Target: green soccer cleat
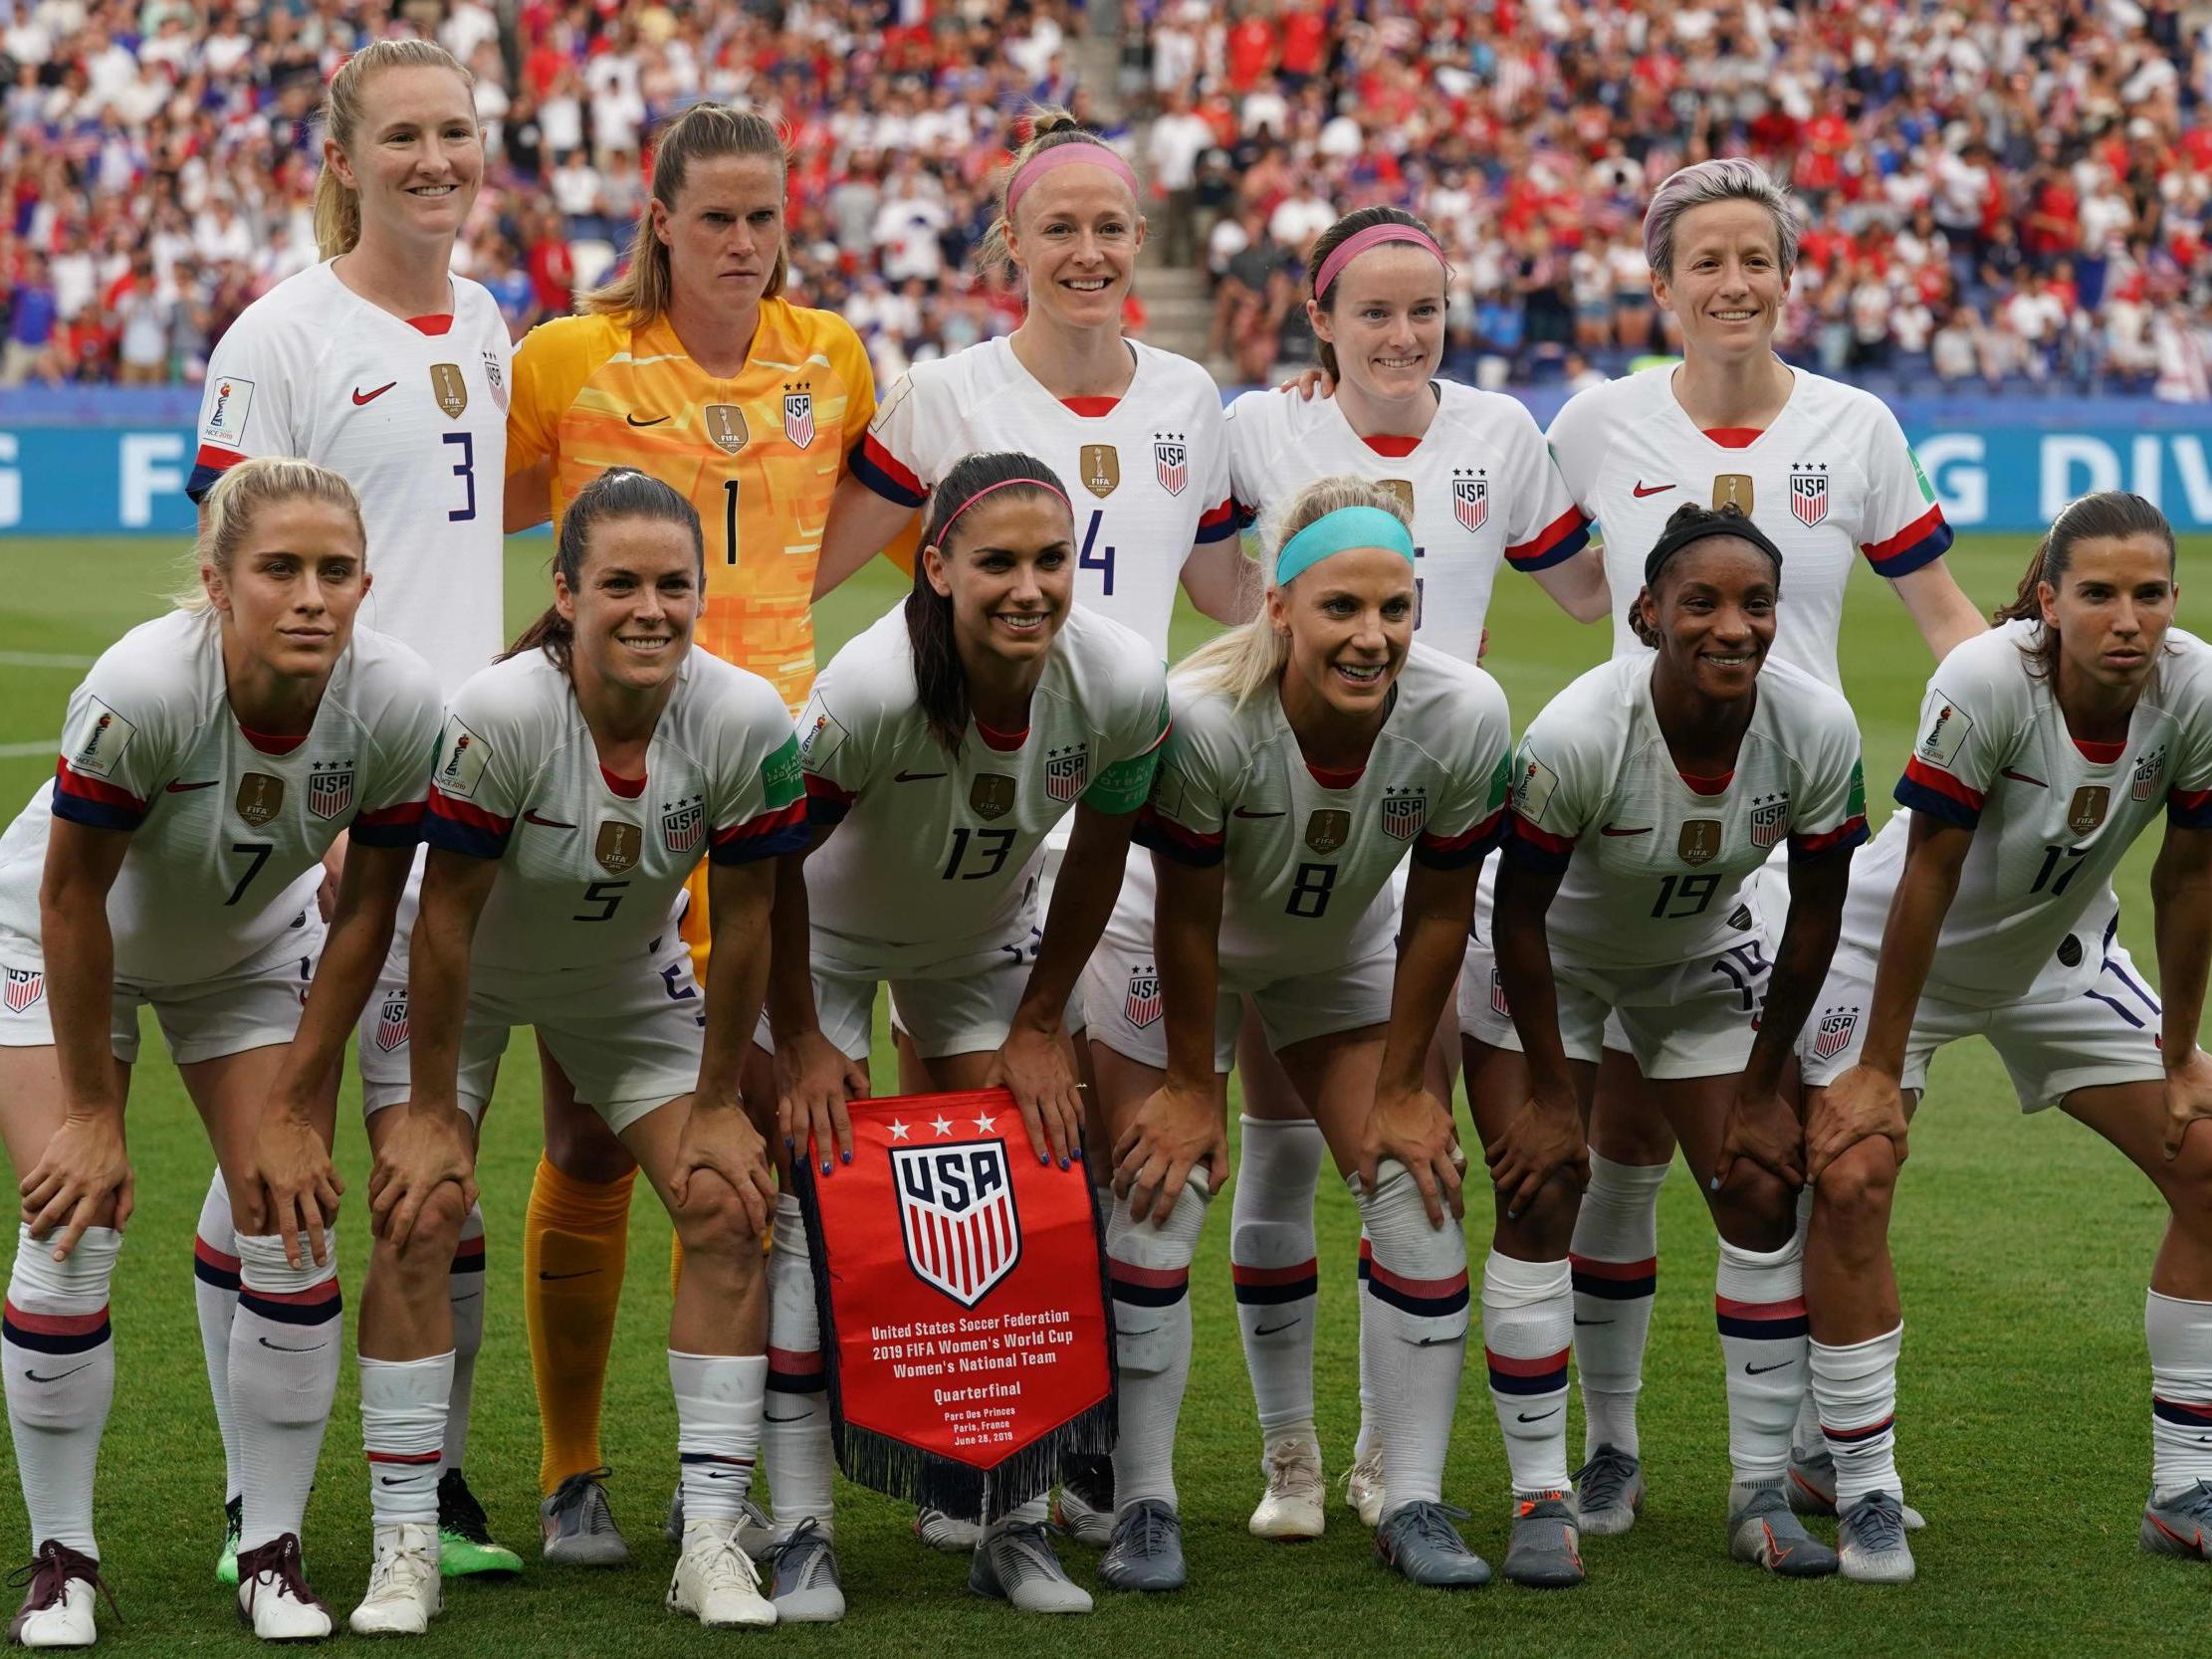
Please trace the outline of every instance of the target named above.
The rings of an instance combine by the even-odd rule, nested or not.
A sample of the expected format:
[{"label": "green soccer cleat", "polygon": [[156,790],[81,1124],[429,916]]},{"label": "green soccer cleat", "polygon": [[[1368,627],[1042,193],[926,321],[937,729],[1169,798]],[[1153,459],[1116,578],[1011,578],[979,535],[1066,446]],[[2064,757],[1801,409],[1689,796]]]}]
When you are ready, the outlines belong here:
[{"label": "green soccer cleat", "polygon": [[242,1525],[242,1498],[234,1497],[225,1503],[225,1535],[216,1565],[216,1576],[220,1584],[235,1588],[238,1582],[238,1554]]},{"label": "green soccer cleat", "polygon": [[467,1485],[460,1468],[447,1469],[437,1485],[438,1513],[439,1570],[441,1577],[502,1576],[518,1574],[523,1567],[519,1554],[493,1541],[485,1512]]}]

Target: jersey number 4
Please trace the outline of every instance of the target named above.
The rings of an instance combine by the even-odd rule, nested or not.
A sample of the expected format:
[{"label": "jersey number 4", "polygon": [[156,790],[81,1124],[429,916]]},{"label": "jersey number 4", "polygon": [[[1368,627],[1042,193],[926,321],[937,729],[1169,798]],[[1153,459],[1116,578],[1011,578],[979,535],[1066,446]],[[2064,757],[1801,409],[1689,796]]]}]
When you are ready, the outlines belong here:
[{"label": "jersey number 4", "polygon": [[1078,570],[1100,570],[1102,577],[1102,597],[1111,597],[1114,592],[1114,571],[1115,547],[1110,544],[1099,546],[1103,509],[1094,509],[1091,514],[1078,556]]}]

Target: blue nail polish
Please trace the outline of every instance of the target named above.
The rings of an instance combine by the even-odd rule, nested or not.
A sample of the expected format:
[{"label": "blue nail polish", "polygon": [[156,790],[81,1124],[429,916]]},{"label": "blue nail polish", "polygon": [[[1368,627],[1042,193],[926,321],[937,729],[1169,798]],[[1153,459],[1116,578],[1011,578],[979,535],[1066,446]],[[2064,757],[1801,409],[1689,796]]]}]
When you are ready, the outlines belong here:
[{"label": "blue nail polish", "polygon": [[1070,1167],[1070,1162],[1068,1158],[1062,1157],[1059,1161],[1059,1167],[1064,1171]]},{"label": "blue nail polish", "polygon": [[787,1151],[795,1149],[795,1139],[786,1135],[785,1141],[785,1146]]},{"label": "blue nail polish", "polygon": [[828,1159],[824,1158],[820,1167],[822,1175],[827,1176],[831,1171],[831,1165]]},{"label": "blue nail polish", "polygon": [[1070,1155],[1073,1160],[1080,1161],[1083,1155],[1082,1148],[1078,1145],[1071,1149]]},{"label": "blue nail polish", "polygon": [[1049,1164],[1050,1160],[1049,1152],[1040,1150],[1038,1153],[1040,1164]]},{"label": "blue nail polish", "polygon": [[841,1160],[848,1165],[852,1162],[852,1153],[849,1148],[841,1151]]}]

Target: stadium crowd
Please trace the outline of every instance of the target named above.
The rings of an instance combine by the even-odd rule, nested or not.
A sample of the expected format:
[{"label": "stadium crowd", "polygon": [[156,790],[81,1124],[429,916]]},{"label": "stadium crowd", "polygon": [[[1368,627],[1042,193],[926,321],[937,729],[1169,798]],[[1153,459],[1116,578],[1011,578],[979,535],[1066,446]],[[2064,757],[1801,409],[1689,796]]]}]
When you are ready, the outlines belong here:
[{"label": "stadium crowd", "polygon": [[[1721,0],[1665,8],[1620,0],[1509,0],[1488,9],[1413,0],[1327,6],[1320,0],[1123,0],[1117,127],[1148,172],[1167,262],[1206,266],[1215,298],[1211,348],[1229,378],[1262,379],[1311,349],[1298,301],[1304,249],[1339,210],[1387,200],[1434,224],[1454,264],[1448,371],[1483,384],[1597,376],[1666,344],[1634,226],[1653,181],[1707,153],[1751,153],[1791,182],[1813,217],[1781,345],[1808,365],[1903,393],[1943,388],[2143,391],[2182,401],[2212,395],[2212,265],[2204,245],[2212,185],[2212,24],[2171,0],[1802,7]],[[703,96],[746,99],[776,111],[792,138],[794,296],[844,312],[868,342],[879,377],[1011,326],[1009,300],[970,270],[1014,108],[1035,98],[1099,116],[1073,79],[1082,12],[1071,0],[848,1],[692,11],[641,0],[591,4],[214,0],[5,0],[0,6],[3,379],[165,381],[196,377],[212,341],[252,298],[313,259],[308,213],[321,136],[310,124],[322,80],[373,31],[421,27],[475,69],[495,168],[459,262],[496,292],[518,337],[614,261],[645,195],[644,149],[656,122]]]}]

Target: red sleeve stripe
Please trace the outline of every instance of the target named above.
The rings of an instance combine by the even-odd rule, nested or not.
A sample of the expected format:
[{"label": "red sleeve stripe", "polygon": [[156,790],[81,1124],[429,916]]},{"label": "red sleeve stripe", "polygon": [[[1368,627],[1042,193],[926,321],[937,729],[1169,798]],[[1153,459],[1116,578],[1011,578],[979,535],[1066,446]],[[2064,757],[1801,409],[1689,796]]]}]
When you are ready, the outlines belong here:
[{"label": "red sleeve stripe", "polygon": [[852,471],[876,493],[902,506],[919,507],[927,502],[929,491],[913,472],[870,433],[852,460]]},{"label": "red sleeve stripe", "polygon": [[1435,836],[1424,829],[1419,839],[1420,847],[1430,852],[1449,854],[1463,851],[1488,839],[1498,827],[1502,814],[1501,809],[1489,814],[1456,835],[1445,837]]},{"label": "red sleeve stripe", "polygon": [[712,839],[718,848],[751,845],[803,826],[806,820],[806,802],[802,799],[796,799],[779,808],[765,813],[753,819],[715,832]]},{"label": "red sleeve stripe", "polygon": [[1577,508],[1571,508],[1526,542],[1506,547],[1504,556],[1514,567],[1525,572],[1539,570],[1560,562],[1580,551],[1588,542],[1588,521]]},{"label": "red sleeve stripe", "polygon": [[2212,828],[2212,790],[2187,790],[2176,788],[2168,790],[2168,818],[2182,828],[2193,829]]},{"label": "red sleeve stripe", "polygon": [[1225,831],[1204,832],[1193,830],[1159,814],[1148,804],[1141,815],[1142,821],[1147,828],[1169,840],[1195,851],[1212,851],[1224,845]]},{"label": "red sleeve stripe", "polygon": [[195,458],[195,467],[208,469],[219,474],[249,458],[241,451],[223,446],[203,444],[198,448]]},{"label": "red sleeve stripe", "polygon": [[145,801],[116,786],[72,770],[65,758],[57,760],[57,784],[61,790],[76,797],[142,816],[148,808]]},{"label": "red sleeve stripe", "polygon": [[1575,838],[1561,836],[1541,828],[1516,812],[1511,819],[1511,833],[1514,838],[1543,851],[1559,856],[1571,855],[1576,845]]},{"label": "red sleeve stripe", "polygon": [[442,818],[502,837],[510,833],[514,820],[491,813],[469,802],[447,794],[433,786],[430,791],[428,809],[429,816]]},{"label": "red sleeve stripe", "polygon": [[363,811],[356,815],[355,825],[403,827],[419,824],[427,808],[427,801],[422,799],[394,803],[385,807]]},{"label": "red sleeve stripe", "polygon": [[1947,550],[1953,536],[1939,506],[1930,506],[1924,514],[1893,535],[1883,541],[1862,544],[1863,553],[1878,572],[1890,577],[1910,573]]},{"label": "red sleeve stripe", "polygon": [[1236,505],[1232,498],[1226,498],[1202,516],[1195,536],[1195,542],[1201,544],[1216,542],[1233,536],[1239,528]]},{"label": "red sleeve stripe", "polygon": [[824,799],[841,804],[848,804],[856,798],[855,792],[847,790],[824,777],[813,773],[804,773],[803,779],[806,796],[810,799]]},{"label": "red sleeve stripe", "polygon": [[1908,759],[1904,776],[1906,781],[1945,797],[1976,813],[1980,812],[1984,803],[1984,793],[1973,789],[1943,770],[1924,764],[1916,755]]},{"label": "red sleeve stripe", "polygon": [[1856,816],[1828,831],[1800,837],[1794,836],[1790,839],[1793,855],[1802,857],[1819,854],[1840,846],[1859,844],[1867,838],[1867,823],[1864,815]]}]

